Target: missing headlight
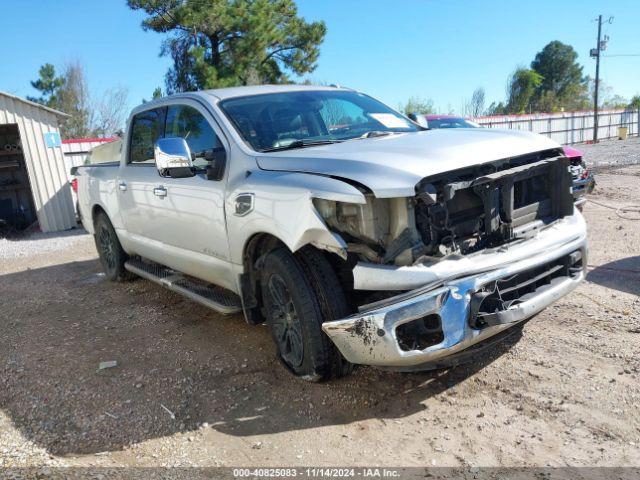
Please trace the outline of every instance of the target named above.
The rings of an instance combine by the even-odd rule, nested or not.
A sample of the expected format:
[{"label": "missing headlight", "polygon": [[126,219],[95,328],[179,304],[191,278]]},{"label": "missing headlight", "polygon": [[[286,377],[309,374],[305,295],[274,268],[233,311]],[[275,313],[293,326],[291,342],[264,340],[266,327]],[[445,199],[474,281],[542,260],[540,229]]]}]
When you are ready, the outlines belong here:
[{"label": "missing headlight", "polygon": [[350,247],[348,251],[357,254],[362,260],[404,265],[411,264],[418,254],[422,253],[422,242],[416,228],[412,200],[404,198],[379,199],[370,194],[365,196],[367,203],[359,204],[338,202],[321,199],[314,199],[314,205],[329,227],[342,235]]},{"label": "missing headlight", "polygon": [[342,233],[346,233],[355,238],[371,244],[377,244],[384,243],[389,234],[389,210],[388,201],[375,198],[371,195],[366,195],[366,204],[359,204],[338,202],[321,199],[314,199],[314,205],[329,226]]}]

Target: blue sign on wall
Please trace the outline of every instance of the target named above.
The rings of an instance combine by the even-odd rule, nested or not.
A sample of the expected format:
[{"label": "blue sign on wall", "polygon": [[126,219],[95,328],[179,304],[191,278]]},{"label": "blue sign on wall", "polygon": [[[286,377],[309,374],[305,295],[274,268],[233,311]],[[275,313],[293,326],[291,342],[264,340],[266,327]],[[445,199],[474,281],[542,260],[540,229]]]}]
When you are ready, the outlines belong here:
[{"label": "blue sign on wall", "polygon": [[49,133],[44,133],[44,137],[45,143],[48,148],[53,148],[60,147],[61,145],[61,138],[59,133],[57,132],[47,132]]}]

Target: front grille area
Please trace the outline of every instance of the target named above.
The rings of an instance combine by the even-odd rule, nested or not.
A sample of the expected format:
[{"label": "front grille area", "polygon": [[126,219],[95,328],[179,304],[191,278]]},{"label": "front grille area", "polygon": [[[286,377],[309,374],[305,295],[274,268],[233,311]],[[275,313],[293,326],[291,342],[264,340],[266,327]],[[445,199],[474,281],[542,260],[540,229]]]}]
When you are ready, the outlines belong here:
[{"label": "front grille area", "polygon": [[480,329],[501,323],[497,314],[506,310],[513,306],[531,299],[556,283],[568,278],[577,278],[583,269],[581,252],[578,250],[570,254],[548,263],[487,284],[473,294],[471,298],[469,324],[474,328]]},{"label": "front grille area", "polygon": [[[551,180],[549,176],[540,173],[529,178],[514,182],[513,187],[513,209],[517,210],[530,205],[547,201],[551,198]],[[541,216],[551,214],[548,208],[541,212]]]},{"label": "front grille area", "polygon": [[571,193],[571,175],[568,169],[569,160],[552,150],[523,158],[510,159],[457,172],[449,172],[446,177],[424,179],[419,185],[416,206],[416,225],[424,243],[427,256],[457,252],[464,254],[506,243],[522,236],[523,227],[533,222],[550,223],[559,218],[573,213],[573,199]]}]

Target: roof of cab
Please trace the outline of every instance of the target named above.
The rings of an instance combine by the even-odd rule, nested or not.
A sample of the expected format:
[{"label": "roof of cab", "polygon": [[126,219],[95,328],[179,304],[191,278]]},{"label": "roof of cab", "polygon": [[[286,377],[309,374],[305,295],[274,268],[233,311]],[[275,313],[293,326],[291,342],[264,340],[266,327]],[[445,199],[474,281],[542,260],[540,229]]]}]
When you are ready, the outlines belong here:
[{"label": "roof of cab", "polygon": [[270,85],[244,86],[188,92],[179,93],[163,97],[146,102],[134,108],[131,113],[133,115],[143,111],[149,110],[154,108],[158,105],[163,105],[168,100],[175,98],[191,98],[198,97],[202,98],[206,101],[215,102],[232,98],[274,93],[309,91],[354,91],[345,87],[331,86],[300,85],[291,84],[289,85]]},{"label": "roof of cab", "polygon": [[247,86],[234,87],[218,89],[204,90],[198,93],[210,95],[215,97],[220,100],[224,100],[230,98],[264,94],[290,92],[306,91],[339,90],[349,90],[342,87],[327,86],[305,85],[290,84],[288,85],[269,85]]}]

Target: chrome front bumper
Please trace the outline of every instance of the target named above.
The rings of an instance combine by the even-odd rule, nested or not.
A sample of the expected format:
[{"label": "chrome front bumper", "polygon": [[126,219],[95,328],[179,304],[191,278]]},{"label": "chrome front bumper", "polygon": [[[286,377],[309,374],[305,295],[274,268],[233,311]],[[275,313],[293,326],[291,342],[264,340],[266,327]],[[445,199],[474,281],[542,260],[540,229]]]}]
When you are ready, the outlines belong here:
[{"label": "chrome front bumper", "polygon": [[[378,303],[368,310],[344,319],[326,322],[321,326],[347,360],[353,363],[404,369],[423,365],[426,370],[444,359],[483,341],[533,316],[555,301],[575,289],[586,276],[586,230],[572,240],[545,251],[492,270],[449,281],[434,283]],[[498,323],[480,329],[472,327],[469,320],[473,295],[485,286],[562,258],[577,251],[581,252],[582,268],[577,274],[555,278],[520,303],[515,303],[498,314]],[[443,338],[441,342],[421,350],[407,350],[400,347],[396,330],[399,326],[433,314],[439,315]]]}]

